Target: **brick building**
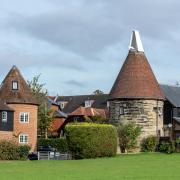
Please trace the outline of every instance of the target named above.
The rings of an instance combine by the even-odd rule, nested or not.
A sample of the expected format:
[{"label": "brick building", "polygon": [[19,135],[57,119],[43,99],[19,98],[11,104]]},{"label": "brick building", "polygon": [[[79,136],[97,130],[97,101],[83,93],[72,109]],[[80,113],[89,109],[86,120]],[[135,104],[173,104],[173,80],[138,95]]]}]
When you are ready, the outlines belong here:
[{"label": "brick building", "polygon": [[1,141],[3,139],[14,140],[20,144],[27,144],[31,146],[31,150],[34,151],[36,147],[37,137],[37,112],[38,106],[36,100],[32,94],[32,93],[29,87],[19,71],[16,66],[13,66],[3,81],[1,85],[0,92],[0,137]]},{"label": "brick building", "polygon": [[65,123],[66,119],[68,116],[67,114],[61,111],[61,109],[60,105],[56,102],[55,103],[56,97],[48,97],[47,99],[48,109],[51,109],[53,114],[53,120],[51,125],[48,131],[48,135],[51,136],[58,136],[60,135],[60,131],[63,124]]}]

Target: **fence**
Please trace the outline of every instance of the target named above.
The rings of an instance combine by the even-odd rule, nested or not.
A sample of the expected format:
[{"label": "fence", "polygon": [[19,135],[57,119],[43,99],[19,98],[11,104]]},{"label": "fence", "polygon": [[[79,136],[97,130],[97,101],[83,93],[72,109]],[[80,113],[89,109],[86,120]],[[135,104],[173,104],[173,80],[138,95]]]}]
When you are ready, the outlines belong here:
[{"label": "fence", "polygon": [[67,153],[62,153],[58,152],[54,151],[56,152],[50,151],[38,151],[38,160],[51,160],[49,159],[54,160],[68,160],[72,159],[72,156],[71,155]]}]

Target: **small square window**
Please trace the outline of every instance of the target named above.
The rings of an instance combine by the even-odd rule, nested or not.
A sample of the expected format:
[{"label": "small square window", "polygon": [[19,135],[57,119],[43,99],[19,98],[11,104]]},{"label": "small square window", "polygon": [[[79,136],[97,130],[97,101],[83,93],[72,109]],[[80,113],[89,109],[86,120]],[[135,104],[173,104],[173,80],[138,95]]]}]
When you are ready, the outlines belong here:
[{"label": "small square window", "polygon": [[28,143],[28,135],[26,134],[20,134],[19,137],[19,143]]},{"label": "small square window", "polygon": [[7,120],[7,112],[6,111],[2,111],[2,122],[5,122],[6,124]]},{"label": "small square window", "polygon": [[12,90],[18,90],[18,81],[12,81]]},{"label": "small square window", "polygon": [[27,112],[21,112],[20,115],[20,122],[24,123],[28,123],[29,121],[29,113]]}]

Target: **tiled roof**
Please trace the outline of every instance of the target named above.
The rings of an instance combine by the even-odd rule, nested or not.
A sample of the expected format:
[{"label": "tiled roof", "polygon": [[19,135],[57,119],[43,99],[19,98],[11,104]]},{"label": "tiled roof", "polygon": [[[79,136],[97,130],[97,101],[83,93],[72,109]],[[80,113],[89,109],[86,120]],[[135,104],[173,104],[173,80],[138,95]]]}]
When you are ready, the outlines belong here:
[{"label": "tiled roof", "polygon": [[54,117],[63,118],[67,118],[68,117],[67,114],[59,110],[54,112]]},{"label": "tiled roof", "polygon": [[[18,67],[14,66],[12,68],[7,75],[1,85],[0,92],[0,99],[5,102],[8,103],[12,103],[29,104],[37,104],[37,102],[31,91],[31,90],[22,76],[20,72],[17,68]],[[13,81],[17,81],[18,83],[18,89],[16,90],[12,90],[12,83]]]},{"label": "tiled roof", "polygon": [[90,116],[88,117],[96,116],[100,116],[106,118],[106,113],[104,109],[98,109],[89,107],[87,108],[81,106],[77,108],[77,109],[68,115],[73,116]]},{"label": "tiled roof", "polygon": [[6,104],[1,101],[0,102],[0,111],[15,111],[11,108]]},{"label": "tiled roof", "polygon": [[176,107],[180,107],[180,87],[174,86],[164,85],[160,85],[161,88],[164,93],[166,98],[172,105]]},{"label": "tiled roof", "polygon": [[140,99],[138,98],[149,99],[164,99],[164,95],[160,88],[160,87],[155,77],[146,57],[144,53],[142,52],[133,52],[129,51],[129,53],[121,69],[113,86],[110,92],[110,99],[127,98],[133,98]]},{"label": "tiled roof", "polygon": [[50,128],[48,129],[52,132],[58,132],[58,131],[63,124],[65,120],[63,118],[59,119],[61,118],[57,119],[54,119]]},{"label": "tiled roof", "polygon": [[107,107],[107,101],[109,97],[109,95],[107,94],[103,94],[101,95],[86,95],[70,96],[60,96],[58,97],[57,102],[61,102],[60,101],[64,102],[68,102],[65,106],[65,107],[62,111],[66,113],[70,113],[77,109],[78,107],[83,106],[85,105],[85,101],[88,100],[94,100],[94,103],[92,104],[92,108],[103,109]]}]

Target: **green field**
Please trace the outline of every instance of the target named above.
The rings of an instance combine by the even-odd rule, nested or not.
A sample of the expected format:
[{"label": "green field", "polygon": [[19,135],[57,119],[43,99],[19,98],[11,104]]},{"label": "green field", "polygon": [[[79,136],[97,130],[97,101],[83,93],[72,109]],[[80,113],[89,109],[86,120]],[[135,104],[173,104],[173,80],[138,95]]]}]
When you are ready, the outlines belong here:
[{"label": "green field", "polygon": [[138,180],[143,179],[143,180],[150,179],[164,180],[167,179],[180,179],[180,154],[170,154],[172,155],[153,153],[155,154],[143,154],[125,155],[121,155],[111,158],[106,158],[83,160],[55,161],[51,160],[52,161],[0,161],[0,180],[6,180],[10,179],[15,180],[29,180],[27,179],[36,180],[43,180],[47,179],[56,180],[80,180],[78,179],[87,180],[107,180],[136,179]]}]

